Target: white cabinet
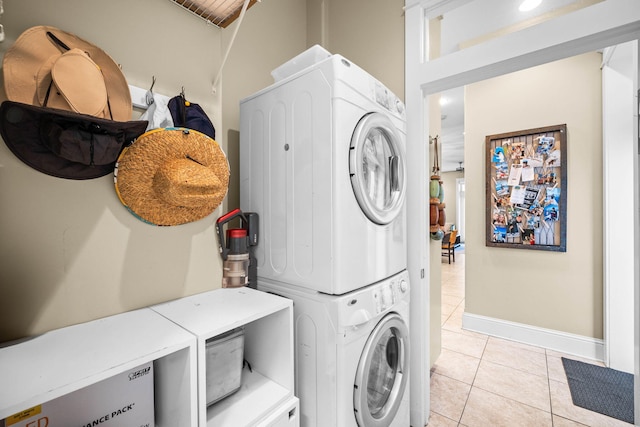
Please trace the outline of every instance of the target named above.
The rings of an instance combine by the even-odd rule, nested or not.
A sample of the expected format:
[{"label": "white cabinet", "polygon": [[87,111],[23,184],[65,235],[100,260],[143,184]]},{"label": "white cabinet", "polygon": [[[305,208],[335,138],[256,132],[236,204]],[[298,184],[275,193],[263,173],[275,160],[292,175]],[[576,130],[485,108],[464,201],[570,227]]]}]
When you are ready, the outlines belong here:
[{"label": "white cabinet", "polygon": [[[230,426],[299,427],[299,401],[294,395],[292,302],[287,299],[248,288],[236,288],[210,291],[158,305],[52,331],[17,342],[7,343],[0,347],[0,427],[5,418],[115,376],[144,364],[153,363],[156,427]],[[241,389],[210,407],[206,406],[206,364],[204,355],[206,340],[238,327],[244,327],[244,357],[250,364],[252,369],[243,368]]]},{"label": "white cabinet", "polygon": [[150,309],[141,309],[52,331],[17,342],[8,344],[0,350],[0,420],[127,371],[140,365],[153,362],[155,389],[155,419],[157,427],[197,426],[197,417],[196,341],[191,334]]},{"label": "white cabinet", "polygon": [[259,423],[256,427],[300,427],[299,408],[299,398],[292,396],[291,398]]},{"label": "white cabinet", "polygon": [[[200,426],[280,426],[293,427],[299,425],[298,402],[294,395],[293,325],[292,302],[284,298],[244,287],[220,289],[183,298],[151,307],[155,311],[194,334],[197,340],[198,395],[197,410]],[[239,390],[230,396],[208,407],[206,403],[206,362],[205,353],[207,340],[238,327],[244,327],[244,359],[251,365],[251,370],[245,368],[242,372],[242,384]]]}]

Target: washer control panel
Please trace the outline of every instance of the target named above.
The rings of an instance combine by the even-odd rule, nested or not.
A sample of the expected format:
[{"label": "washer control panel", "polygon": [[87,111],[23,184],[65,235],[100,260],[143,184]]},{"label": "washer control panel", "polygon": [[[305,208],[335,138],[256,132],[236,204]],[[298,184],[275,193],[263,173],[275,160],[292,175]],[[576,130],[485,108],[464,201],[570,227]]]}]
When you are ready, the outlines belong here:
[{"label": "washer control panel", "polygon": [[387,311],[403,299],[408,292],[408,277],[406,277],[406,273],[393,277],[382,282],[371,291],[375,302],[375,313],[376,315]]},{"label": "washer control panel", "polygon": [[391,310],[399,304],[404,303],[408,303],[410,290],[408,274],[406,270],[389,278],[379,282],[345,295],[345,298],[341,298],[338,306],[340,322],[343,326],[357,327],[371,320],[377,316]]}]

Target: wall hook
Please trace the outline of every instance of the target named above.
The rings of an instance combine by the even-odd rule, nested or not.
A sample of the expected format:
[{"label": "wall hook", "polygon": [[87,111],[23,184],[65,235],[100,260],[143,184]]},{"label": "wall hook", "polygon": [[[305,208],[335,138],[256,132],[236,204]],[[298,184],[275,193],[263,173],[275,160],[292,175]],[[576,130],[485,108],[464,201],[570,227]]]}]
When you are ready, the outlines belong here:
[{"label": "wall hook", "polygon": [[148,106],[152,105],[154,103],[154,99],[152,90],[155,84],[156,79],[155,76],[152,76],[152,84],[148,91],[146,92],[145,96],[145,100]]}]

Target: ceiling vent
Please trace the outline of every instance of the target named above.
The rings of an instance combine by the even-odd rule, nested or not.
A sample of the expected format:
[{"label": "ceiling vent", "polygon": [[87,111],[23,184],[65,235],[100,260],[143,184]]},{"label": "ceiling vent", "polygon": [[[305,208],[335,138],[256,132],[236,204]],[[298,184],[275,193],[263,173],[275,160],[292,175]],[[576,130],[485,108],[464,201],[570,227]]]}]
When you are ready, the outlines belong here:
[{"label": "ceiling vent", "polygon": [[[244,0],[170,0],[175,4],[179,5],[210,23],[222,28],[225,28],[239,17],[243,8]],[[259,0],[249,0],[248,9]]]}]

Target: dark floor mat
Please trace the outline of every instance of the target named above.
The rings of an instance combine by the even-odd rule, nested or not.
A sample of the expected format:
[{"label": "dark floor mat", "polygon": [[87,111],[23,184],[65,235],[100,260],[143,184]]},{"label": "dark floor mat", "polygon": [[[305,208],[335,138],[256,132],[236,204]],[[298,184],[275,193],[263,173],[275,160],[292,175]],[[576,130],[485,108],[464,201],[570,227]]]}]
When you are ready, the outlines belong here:
[{"label": "dark floor mat", "polygon": [[562,361],[564,366],[573,402],[575,405],[633,424],[634,420],[634,379],[632,374],[608,368],[569,359],[563,357]]}]

